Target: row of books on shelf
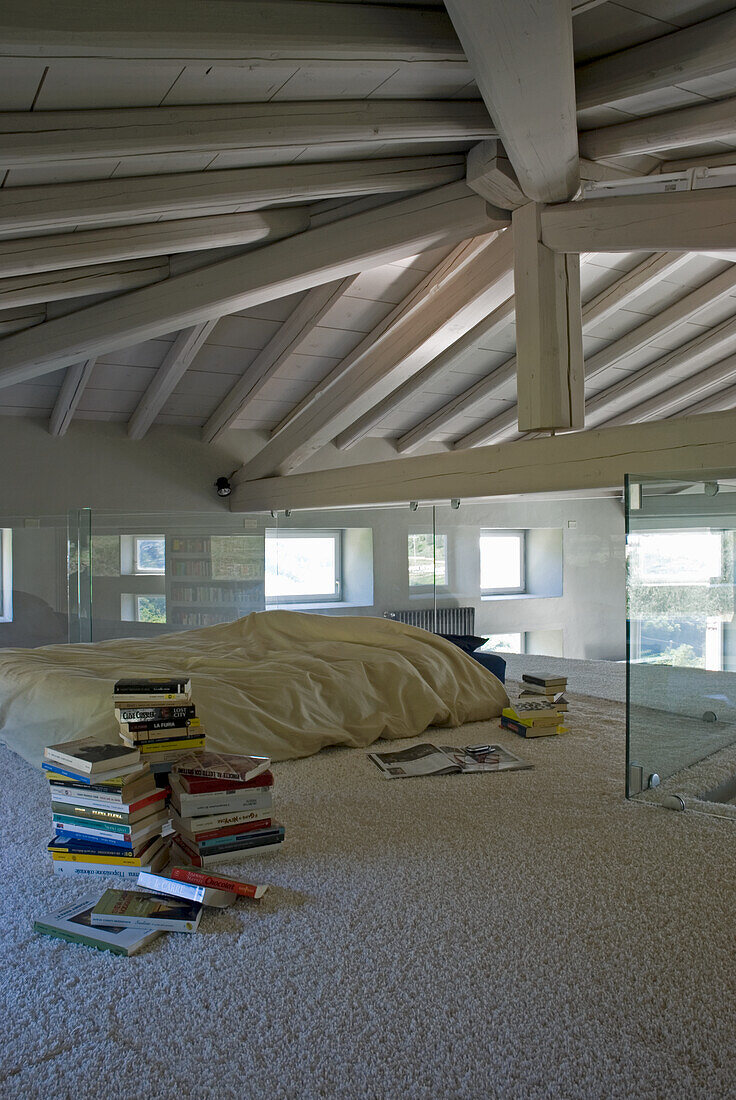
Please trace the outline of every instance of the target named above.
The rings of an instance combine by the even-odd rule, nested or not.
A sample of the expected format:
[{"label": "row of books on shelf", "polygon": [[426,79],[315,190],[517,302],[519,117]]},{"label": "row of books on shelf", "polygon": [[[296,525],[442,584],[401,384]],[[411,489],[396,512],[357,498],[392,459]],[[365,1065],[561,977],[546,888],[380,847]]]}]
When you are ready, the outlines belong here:
[{"label": "row of books on shelf", "polygon": [[247,614],[251,611],[262,609],[262,604],[251,606],[245,606],[241,604],[236,607],[232,606],[220,612],[201,612],[172,609],[167,620],[173,625],[192,627],[210,626],[232,621]]},{"label": "row of books on shelf", "polygon": [[253,602],[255,598],[263,599],[263,577],[258,581],[247,585],[231,586],[225,587],[221,585],[195,585],[175,584],[171,586],[170,597],[172,601],[215,604],[220,603],[231,604],[241,602]]},{"label": "row of books on shelf", "polygon": [[558,736],[569,731],[565,723],[569,705],[564,693],[567,687],[567,678],[562,676],[554,677],[546,677],[533,674],[523,674],[519,700],[503,710],[500,723],[503,728],[527,738]]}]

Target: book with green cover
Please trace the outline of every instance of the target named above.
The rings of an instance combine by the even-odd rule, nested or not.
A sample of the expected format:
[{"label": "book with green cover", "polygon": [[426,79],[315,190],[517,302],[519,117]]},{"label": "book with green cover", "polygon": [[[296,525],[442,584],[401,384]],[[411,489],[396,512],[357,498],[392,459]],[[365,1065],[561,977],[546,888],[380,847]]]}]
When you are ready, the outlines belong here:
[{"label": "book with green cover", "polygon": [[107,926],[187,932],[196,932],[201,915],[202,905],[185,899],[155,894],[145,894],[132,890],[107,889],[93,909],[91,915],[91,924]]},{"label": "book with green cover", "polygon": [[99,896],[95,894],[81,900],[67,905],[61,909],[36,919],[33,925],[34,931],[57,938],[126,956],[132,955],[160,935],[160,929],[153,927],[145,929],[104,925],[93,926],[91,922],[91,914]]}]

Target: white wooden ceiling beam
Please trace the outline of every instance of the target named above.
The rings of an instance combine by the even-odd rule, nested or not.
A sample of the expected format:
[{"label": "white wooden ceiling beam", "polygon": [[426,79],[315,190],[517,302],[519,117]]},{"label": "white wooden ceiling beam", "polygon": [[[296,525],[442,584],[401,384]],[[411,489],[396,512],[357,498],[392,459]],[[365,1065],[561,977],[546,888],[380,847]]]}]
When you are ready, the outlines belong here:
[{"label": "white wooden ceiling beam", "polygon": [[117,224],[143,218],[182,216],[191,217],[257,209],[278,204],[396,192],[411,192],[431,189],[465,177],[465,155],[450,155],[332,162],[183,173],[0,189],[0,236],[30,234],[41,231]]},{"label": "white wooden ceiling beam", "polygon": [[0,17],[0,38],[5,56],[40,57],[164,59],[212,61],[220,60],[244,67],[263,59],[389,61],[461,61],[465,58],[445,12],[410,8],[315,2],[311,0],[218,0],[216,4],[190,0],[97,0],[93,6],[71,0],[5,0]]},{"label": "white wooden ceiling beam", "polygon": [[187,328],[178,334],[128,422],[127,433],[131,439],[140,440],[146,433],[211,333],[217,323],[217,318]]},{"label": "white wooden ceiling beam", "polygon": [[724,72],[734,67],[733,41],[736,36],[736,9],[636,46],[625,49],[579,66],[576,72],[577,106],[580,110],[684,83],[691,80]]},{"label": "white wooden ceiling beam", "polygon": [[720,361],[710,365],[693,376],[681,380],[625,412],[607,418],[602,422],[608,427],[623,424],[636,424],[658,419],[665,419],[683,412],[694,404],[711,396],[716,396],[726,385],[736,383],[736,354],[732,354]]},{"label": "white wooden ceiling beam", "polygon": [[380,145],[390,140],[420,145],[440,141],[478,141],[495,134],[483,104],[477,101],[369,100],[333,100],[324,102],[316,101],[99,110],[1,113],[0,118],[0,166],[7,169],[117,157],[171,153],[261,149],[292,150],[274,156],[294,160],[293,150],[352,141]]},{"label": "white wooden ceiling beam", "polygon": [[92,373],[96,360],[93,358],[83,362],[71,365],[67,369],[49,420],[49,433],[54,436],[61,436],[66,433]]},{"label": "white wooden ceiling beam", "polygon": [[736,349],[736,317],[727,319],[715,327],[697,335],[680,347],[661,356],[653,362],[622,378],[617,382],[589,398],[586,404],[586,427],[596,427],[623,412],[627,412],[650,397],[654,391],[659,392],[663,387],[675,384],[686,374],[693,374]]},{"label": "white wooden ceiling beam", "polygon": [[166,279],[170,273],[169,259],[165,256],[154,256],[139,260],[86,266],[0,279],[0,308],[14,307],[78,297],[101,293],[115,293],[148,286]]},{"label": "white wooden ceiling beam", "polygon": [[516,313],[517,406],[520,431],[581,429],[584,423],[584,384],[579,255],[555,254],[541,243],[540,206],[534,202],[514,210],[512,223],[515,249],[514,278]]},{"label": "white wooden ceiling beam", "polygon": [[467,155],[466,181],[471,188],[498,207],[505,209],[512,210],[528,201],[521,189],[515,172],[500,142],[494,138],[474,145]]},{"label": "white wooden ceiling beam", "polygon": [[642,474],[665,473],[674,469],[709,469],[736,465],[736,417],[733,413],[683,418],[516,441],[498,446],[438,453],[274,478],[244,481],[237,485],[229,499],[232,512],[292,509],[311,509],[423,501],[436,501],[582,489],[622,487],[625,475],[633,469]]},{"label": "white wooden ceiling beam", "polygon": [[474,349],[485,340],[490,339],[513,320],[515,302],[512,296],[481,320],[463,336],[452,344],[361,417],[337,436],[333,442],[338,449],[349,449],[367,435],[385,417],[418,392],[429,385],[455,366],[467,352]]},{"label": "white wooden ceiling beam", "polygon": [[61,234],[0,240],[0,278],[139,258],[253,243],[289,236],[309,228],[310,221],[308,211],[303,208],[284,208],[270,211],[228,214],[217,216],[175,220]]},{"label": "white wooden ceiling beam", "polygon": [[736,249],[736,186],[712,189],[604,197],[550,206],[541,212],[542,240],[546,246],[557,252],[681,251],[726,251]]},{"label": "white wooden ceiling beam", "polygon": [[[459,415],[472,413],[478,406],[499,395],[516,376],[517,362],[514,355],[443,406],[401,435],[396,442],[399,453],[410,453],[426,442],[432,439]],[[630,272],[621,277],[610,287],[601,292],[582,307],[583,332],[625,305],[685,262],[688,256],[665,256],[649,257]],[[516,425],[516,408],[511,411]],[[476,431],[480,432],[488,425],[483,425]],[[495,419],[490,422],[496,430]]]},{"label": "white wooden ceiling beam", "polygon": [[467,331],[481,317],[510,296],[513,286],[512,264],[513,242],[509,233],[467,242],[447,258],[354,349],[296,408],[274,432],[266,447],[249,461],[242,476],[255,477],[294,469],[343,430],[412,371],[426,364],[442,348]]},{"label": "white wooden ceiling beam", "polygon": [[736,407],[736,385],[731,385],[711,395],[702,398],[693,404],[688,406],[685,412],[687,416],[731,410]]},{"label": "white wooden ceiling beam", "polygon": [[209,265],[205,272],[194,270],[60,317],[2,341],[0,357],[0,387],[45,374],[84,359],[225,315],[445,244],[450,244],[507,224],[508,214],[494,210],[461,182],[348,217]]},{"label": "white wooden ceiling beam", "polygon": [[732,141],[736,136],[736,96],[728,99],[703,103],[581,133],[579,139],[581,154],[593,160],[624,155],[644,154],[719,141]]},{"label": "white wooden ceiling beam", "polygon": [[317,286],[308,291],[304,298],[263,349],[246,369],[243,375],[210,416],[202,429],[203,442],[215,443],[242,415],[284,363],[310,335],[330,308],[342,297],[353,283],[358,275],[351,275],[343,279]]},{"label": "white wooden ceiling beam", "polygon": [[569,0],[528,0],[524,3],[510,3],[506,0],[445,0],[447,8],[472,69],[480,91],[525,195],[536,202],[556,202],[572,198],[579,186],[578,152],[571,9]]},{"label": "white wooden ceiling beam", "polygon": [[0,314],[0,336],[6,336],[41,323],[46,320],[47,313],[45,305],[36,305],[3,310]]},{"label": "white wooden ceiling beam", "polygon": [[[736,286],[736,268],[730,268],[700,287],[690,292],[674,303],[630,332],[612,342],[585,362],[585,381],[592,380],[605,370],[614,365],[637,348],[649,343],[668,332],[677,325],[686,321],[705,306],[731,292]],[[507,439],[516,421],[516,409],[511,409],[479,426],[455,441],[454,446],[459,449],[485,446],[490,439],[497,443],[500,438]]]}]

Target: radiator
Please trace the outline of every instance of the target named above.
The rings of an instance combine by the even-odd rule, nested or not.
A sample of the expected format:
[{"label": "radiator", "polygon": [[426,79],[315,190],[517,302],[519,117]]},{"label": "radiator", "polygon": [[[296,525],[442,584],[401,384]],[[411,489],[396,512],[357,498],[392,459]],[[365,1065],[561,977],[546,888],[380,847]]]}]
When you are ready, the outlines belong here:
[{"label": "radiator", "polygon": [[437,609],[415,610],[384,611],[384,617],[433,632],[444,634],[474,635],[474,619],[475,609],[471,607],[439,607]]}]

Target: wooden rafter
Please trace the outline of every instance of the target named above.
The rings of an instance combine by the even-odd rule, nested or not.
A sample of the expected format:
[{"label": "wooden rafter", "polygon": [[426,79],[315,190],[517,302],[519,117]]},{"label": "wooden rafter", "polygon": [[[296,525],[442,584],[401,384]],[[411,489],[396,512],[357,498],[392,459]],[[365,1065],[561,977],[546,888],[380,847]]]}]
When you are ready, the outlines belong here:
[{"label": "wooden rafter", "polygon": [[447,155],[344,161],[170,174],[0,189],[0,236],[28,234],[53,229],[110,225],[142,218],[182,216],[192,217],[256,209],[279,204],[395,192],[407,193],[431,189],[465,177],[465,156]]},{"label": "wooden rafter", "polygon": [[192,363],[198,352],[205,343],[217,323],[217,318],[191,327],[179,333],[165,356],[163,361],[128,422],[127,432],[131,439],[140,439],[145,435],[168,398]]},{"label": "wooden rafter", "polygon": [[461,182],[342,219],[208,266],[205,280],[197,270],[168,279],[159,284],[98,303],[6,338],[1,345],[0,386],[6,386],[51,372],[75,362],[281,297],[434,247],[455,242],[508,224],[508,214],[494,210]]},{"label": "wooden rafter", "polygon": [[96,360],[94,358],[71,366],[67,369],[49,420],[49,434],[56,436],[65,435],[94,368]]},{"label": "wooden rafter", "polygon": [[200,151],[271,149],[274,162],[294,160],[294,149],[349,142],[383,145],[387,140],[420,145],[440,141],[478,141],[495,134],[483,104],[476,101],[332,100],[324,102],[310,102],[143,108],[85,111],[20,112],[0,114],[0,166],[6,169],[116,157]]},{"label": "wooden rafter", "polygon": [[508,298],[512,289],[511,261],[513,242],[508,233],[466,243],[444,261],[358,345],[354,351],[325,378],[275,430],[270,441],[248,464],[248,477],[294,469],[368,408],[403,375],[427,362],[438,348],[450,343],[496,305]]}]

